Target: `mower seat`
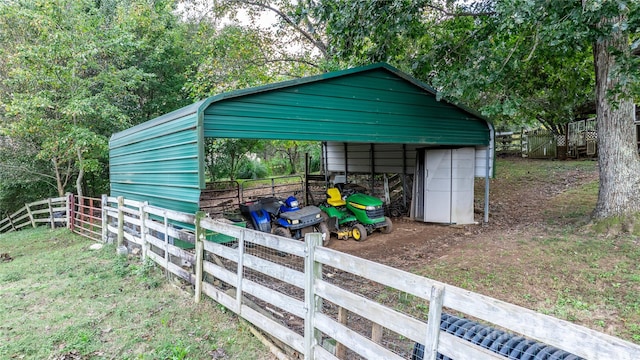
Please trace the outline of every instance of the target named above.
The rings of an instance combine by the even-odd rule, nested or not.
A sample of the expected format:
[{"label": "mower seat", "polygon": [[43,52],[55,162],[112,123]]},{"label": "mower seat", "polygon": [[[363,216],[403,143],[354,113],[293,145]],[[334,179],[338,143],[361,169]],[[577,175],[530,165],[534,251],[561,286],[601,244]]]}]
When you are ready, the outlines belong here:
[{"label": "mower seat", "polygon": [[346,205],[346,201],[342,199],[341,193],[340,193],[339,189],[335,188],[328,188],[327,191],[327,203],[332,206],[337,207]]}]

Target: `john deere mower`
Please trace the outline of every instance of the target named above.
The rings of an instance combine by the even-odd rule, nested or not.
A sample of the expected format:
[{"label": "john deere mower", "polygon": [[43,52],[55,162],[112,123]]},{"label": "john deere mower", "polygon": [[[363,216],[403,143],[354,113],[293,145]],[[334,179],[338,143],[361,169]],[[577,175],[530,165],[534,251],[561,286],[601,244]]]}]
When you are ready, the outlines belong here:
[{"label": "john deere mower", "polygon": [[387,234],[392,232],[393,228],[392,222],[389,218],[384,216],[383,202],[378,198],[361,193],[356,192],[352,189],[336,184],[337,187],[327,188],[327,199],[325,204],[319,205],[326,217],[326,221],[330,231],[337,234],[338,239],[347,239],[350,237],[358,241],[364,241],[374,230],[379,230],[383,233]]}]

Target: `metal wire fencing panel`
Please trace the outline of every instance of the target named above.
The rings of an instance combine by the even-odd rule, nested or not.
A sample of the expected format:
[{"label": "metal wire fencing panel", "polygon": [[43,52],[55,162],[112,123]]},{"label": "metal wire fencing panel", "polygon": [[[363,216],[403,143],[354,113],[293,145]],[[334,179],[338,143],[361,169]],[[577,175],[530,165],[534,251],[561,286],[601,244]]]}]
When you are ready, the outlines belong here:
[{"label": "metal wire fencing panel", "polygon": [[[118,200],[117,221],[139,221],[144,256],[148,256],[170,272],[194,284],[196,302],[204,294],[263,330],[292,357],[312,355],[320,359],[506,359],[561,359],[600,358],[637,359],[640,347],[616,338],[494,299],[321,246],[322,234],[309,234],[304,242],[205,218],[203,213],[192,215],[141,205],[138,219],[124,214],[133,212],[122,207],[123,201]],[[184,249],[169,243],[170,236],[194,244],[194,248]],[[188,230],[175,224],[195,224],[195,230]]]},{"label": "metal wire fencing panel", "polygon": [[[250,317],[253,321],[269,323],[276,338],[287,339],[294,338],[299,339],[286,346],[291,353],[302,351],[300,347],[304,336],[305,312],[304,301],[305,297],[304,280],[305,267],[304,263],[305,245],[302,241],[294,240],[217,221],[206,219],[201,224],[207,230],[203,246],[203,292],[233,311]],[[221,229],[225,229],[225,234],[216,233],[213,229]]]},{"label": "metal wire fencing panel", "polygon": [[[367,278],[325,265],[323,269],[323,279],[328,283],[357,297],[357,301],[373,309],[377,306],[385,307],[389,310],[417,320],[426,323],[429,307],[428,301],[402,291],[371,280]],[[323,313],[353,332],[375,343],[399,357],[406,359],[410,357],[415,342],[404,335],[395,331],[384,322],[380,323],[373,320],[364,312],[350,310],[354,304],[346,302],[344,307],[329,300],[323,300]],[[339,359],[366,359],[367,357],[360,355],[347,345],[333,340],[328,341],[335,347],[334,352]],[[406,326],[401,323],[395,324],[401,327]]]}]

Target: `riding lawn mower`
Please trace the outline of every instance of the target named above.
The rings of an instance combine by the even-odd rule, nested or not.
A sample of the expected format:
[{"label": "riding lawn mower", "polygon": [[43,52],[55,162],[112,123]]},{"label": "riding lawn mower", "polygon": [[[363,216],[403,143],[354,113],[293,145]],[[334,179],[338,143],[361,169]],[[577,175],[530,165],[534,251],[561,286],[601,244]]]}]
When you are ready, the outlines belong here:
[{"label": "riding lawn mower", "polygon": [[364,241],[374,230],[379,230],[383,233],[387,234],[392,232],[393,228],[392,222],[389,217],[384,216],[383,202],[378,198],[372,196],[357,192],[352,188],[348,187],[343,184],[337,184],[333,187],[327,189],[327,199],[325,203],[319,206],[325,215],[325,219],[330,231],[337,234],[338,239],[347,239],[352,236],[356,241]]}]

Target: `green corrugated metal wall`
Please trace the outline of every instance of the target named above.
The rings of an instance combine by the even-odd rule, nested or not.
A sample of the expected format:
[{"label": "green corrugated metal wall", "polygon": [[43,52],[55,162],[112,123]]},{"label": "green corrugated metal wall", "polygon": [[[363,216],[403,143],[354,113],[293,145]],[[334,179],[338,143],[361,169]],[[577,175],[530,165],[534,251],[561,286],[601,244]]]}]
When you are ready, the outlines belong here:
[{"label": "green corrugated metal wall", "polygon": [[167,121],[156,122],[153,126],[143,126],[140,131],[130,131],[117,134],[110,140],[110,179],[112,196],[123,196],[128,199],[147,202],[156,206],[192,213],[198,210],[200,191],[200,170],[199,133],[197,125],[198,112],[191,112]]},{"label": "green corrugated metal wall", "polygon": [[358,68],[223,94],[212,97],[113,135],[110,142],[110,176],[112,196],[124,196],[129,199],[148,202],[152,205],[192,213],[199,209],[200,189],[204,188],[203,137],[312,140],[325,141],[411,144],[454,146],[487,146],[490,141],[490,131],[486,120],[468,110],[444,101],[436,101],[434,91],[418,81],[385,64],[375,64],[366,67]]},{"label": "green corrugated metal wall", "polygon": [[204,111],[204,125],[205,137],[283,139],[324,141],[401,143],[451,145],[487,145],[489,141],[489,131],[486,122],[451,104],[436,100],[434,95],[386,70],[381,68],[363,72],[239,97],[227,99],[212,104]]}]

